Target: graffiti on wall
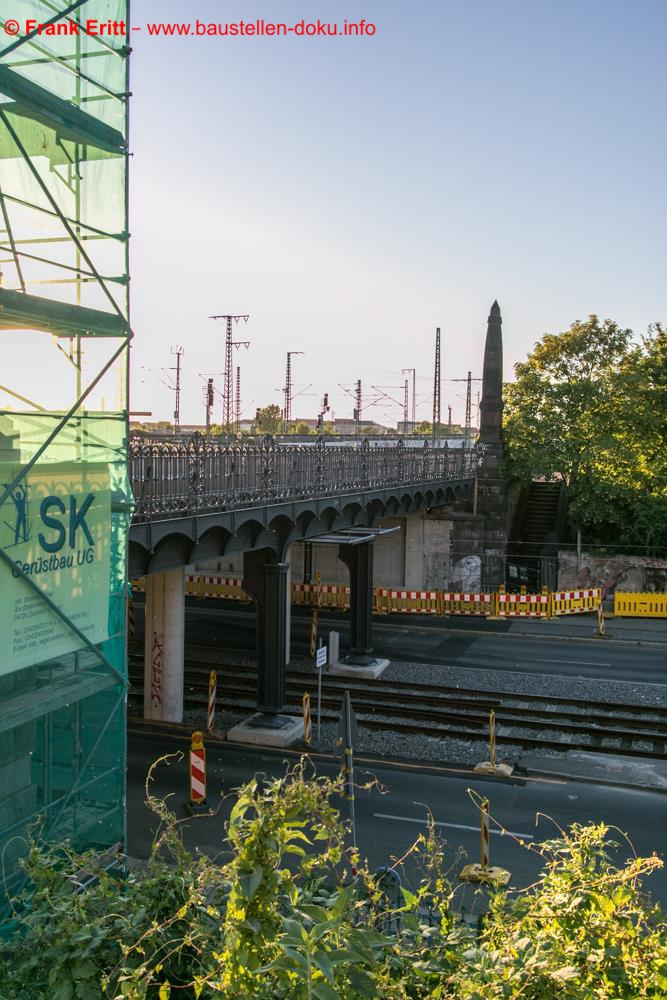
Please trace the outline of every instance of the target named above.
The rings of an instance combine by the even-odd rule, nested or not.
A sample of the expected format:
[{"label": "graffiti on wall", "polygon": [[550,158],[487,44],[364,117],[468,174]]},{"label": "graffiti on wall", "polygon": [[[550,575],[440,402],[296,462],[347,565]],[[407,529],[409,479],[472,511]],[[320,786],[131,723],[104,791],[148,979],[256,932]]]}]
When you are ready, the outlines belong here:
[{"label": "graffiti on wall", "polygon": [[561,590],[575,589],[602,588],[604,598],[612,596],[616,590],[631,592],[663,592],[667,586],[667,561],[641,556],[630,555],[614,556],[597,556],[587,553],[582,553],[580,567],[578,571],[576,552],[559,552],[558,561],[558,585]]},{"label": "graffiti on wall", "polygon": [[154,633],[154,637],[151,658],[151,700],[153,708],[157,709],[162,703],[163,666],[164,652],[164,642],[163,638]]},{"label": "graffiti on wall", "polygon": [[452,589],[456,592],[470,592],[479,591],[481,586],[481,558],[477,555],[467,555],[462,558],[455,564],[452,575]]}]

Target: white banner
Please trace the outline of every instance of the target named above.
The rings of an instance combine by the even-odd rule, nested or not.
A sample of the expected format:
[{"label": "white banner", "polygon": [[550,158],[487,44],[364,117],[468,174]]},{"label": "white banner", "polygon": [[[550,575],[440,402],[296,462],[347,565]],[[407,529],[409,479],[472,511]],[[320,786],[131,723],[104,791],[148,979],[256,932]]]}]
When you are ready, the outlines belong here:
[{"label": "white banner", "polygon": [[[82,642],[26,582],[24,575],[49,597],[91,642],[98,643],[108,638],[110,570],[111,499],[108,468],[103,465],[69,464],[35,466],[12,490],[0,507],[0,545],[13,564],[0,561],[0,675],[82,648]],[[0,498],[17,473],[19,466],[3,463],[0,467]]]}]

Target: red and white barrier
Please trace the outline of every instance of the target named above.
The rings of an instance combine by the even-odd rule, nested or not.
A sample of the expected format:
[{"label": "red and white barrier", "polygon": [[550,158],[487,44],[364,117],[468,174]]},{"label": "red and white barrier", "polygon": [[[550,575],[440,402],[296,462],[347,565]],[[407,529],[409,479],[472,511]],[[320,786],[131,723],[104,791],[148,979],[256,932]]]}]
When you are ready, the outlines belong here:
[{"label": "red and white barrier", "polygon": [[304,693],[302,699],[302,707],[304,726],[304,742],[309,745],[312,741],[312,721],[310,709],[310,697],[308,693]]},{"label": "red and white barrier", "polygon": [[538,618],[551,616],[550,599],[550,594],[507,594],[499,593],[497,597],[498,605],[497,612],[499,616]]},{"label": "red and white barrier", "polygon": [[212,731],[214,726],[217,694],[217,673],[213,669],[210,673],[209,682],[207,722],[207,727],[208,733]]},{"label": "red and white barrier", "polygon": [[206,753],[203,743],[203,734],[199,731],[192,733],[190,755],[190,808],[205,806],[206,802]]},{"label": "red and white barrier", "polygon": [[600,588],[577,590],[557,591],[552,594],[552,614],[555,616],[564,614],[583,613],[594,611],[601,602],[602,593]]},{"label": "red and white barrier", "polygon": [[440,596],[440,613],[452,615],[492,615],[494,608],[492,593],[462,593],[442,592]]}]

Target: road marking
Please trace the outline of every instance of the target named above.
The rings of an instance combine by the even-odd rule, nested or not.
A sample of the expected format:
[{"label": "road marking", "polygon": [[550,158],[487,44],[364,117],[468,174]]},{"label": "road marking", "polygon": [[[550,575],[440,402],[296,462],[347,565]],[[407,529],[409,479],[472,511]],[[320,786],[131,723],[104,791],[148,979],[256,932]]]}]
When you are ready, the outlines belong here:
[{"label": "road marking", "polygon": [[[388,814],[373,813],[374,818],[378,818],[426,825],[427,820],[418,818],[405,817]],[[438,821],[434,821],[434,825],[478,833],[480,832],[480,828],[475,826]],[[533,836],[529,834],[491,829],[490,833],[495,835],[502,836],[505,834],[525,840],[533,840]]]},{"label": "road marking", "polygon": [[[562,635],[546,634],[542,626],[560,623],[560,619],[548,619],[512,620],[508,622],[509,628],[502,631],[484,628],[460,627],[456,622],[456,618],[444,617],[442,625],[430,626],[410,625],[410,632],[439,632],[443,637],[442,641],[451,638],[452,634],[496,638],[540,640],[585,643],[599,645],[599,638],[568,634]],[[606,639],[607,646],[615,647],[631,645],[635,646],[648,645],[651,652],[654,647],[663,647],[665,643],[658,640],[623,639],[616,637]],[[330,618],[320,617],[321,624],[340,625],[348,620],[344,616]],[[405,628],[402,623],[384,620],[380,623],[382,628],[388,629]],[[212,614],[239,615],[239,610],[226,608],[217,610]],[[535,628],[534,635],[524,631],[513,631],[511,625],[525,625],[530,629]],[[188,597],[186,604],[189,613],[197,610],[191,601],[204,599]],[[143,609],[143,603],[137,605]],[[294,620],[299,621],[296,614]]]},{"label": "road marking", "polygon": [[558,663],[576,665],[594,666],[596,667],[601,666],[606,667],[610,667],[612,663],[591,660],[583,661],[579,661],[555,659],[540,658],[540,662],[547,663]]}]

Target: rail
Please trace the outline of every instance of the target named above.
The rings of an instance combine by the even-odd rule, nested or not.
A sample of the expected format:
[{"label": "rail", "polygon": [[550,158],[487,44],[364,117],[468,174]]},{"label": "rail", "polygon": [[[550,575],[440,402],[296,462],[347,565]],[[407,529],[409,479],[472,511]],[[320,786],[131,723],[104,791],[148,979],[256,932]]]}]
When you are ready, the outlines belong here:
[{"label": "rail", "polygon": [[474,478],[483,460],[483,447],[468,449],[430,446],[426,442],[422,448],[406,448],[401,440],[393,446],[371,445],[366,441],[344,445],[332,444],[321,438],[313,445],[276,443],[272,437],[255,444],[228,444],[211,441],[199,435],[186,439],[161,441],[131,438],[129,448],[130,474],[135,501],[134,521],[139,522],[278,503],[294,500],[328,497],[363,491],[451,482]]}]

